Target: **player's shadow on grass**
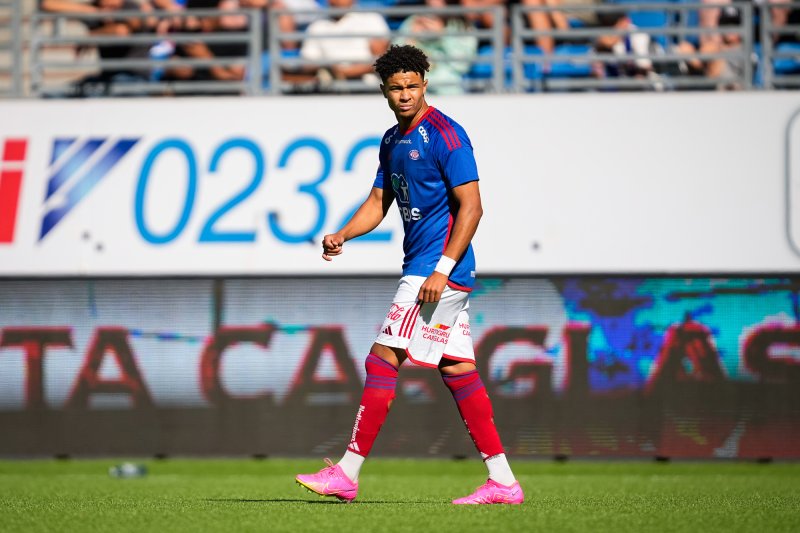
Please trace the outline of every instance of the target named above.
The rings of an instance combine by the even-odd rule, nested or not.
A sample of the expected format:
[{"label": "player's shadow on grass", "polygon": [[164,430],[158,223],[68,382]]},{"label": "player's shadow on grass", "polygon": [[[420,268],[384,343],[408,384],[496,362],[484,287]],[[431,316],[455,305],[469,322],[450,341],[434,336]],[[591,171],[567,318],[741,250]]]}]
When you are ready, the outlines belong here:
[{"label": "player's shadow on grass", "polygon": [[408,504],[413,504],[430,503],[432,502],[412,501],[359,501],[348,504],[331,499],[329,500],[312,500],[293,498],[250,499],[240,498],[211,498],[204,501],[219,503],[303,503],[312,504],[335,505],[372,505],[391,504],[395,505],[399,503]]}]

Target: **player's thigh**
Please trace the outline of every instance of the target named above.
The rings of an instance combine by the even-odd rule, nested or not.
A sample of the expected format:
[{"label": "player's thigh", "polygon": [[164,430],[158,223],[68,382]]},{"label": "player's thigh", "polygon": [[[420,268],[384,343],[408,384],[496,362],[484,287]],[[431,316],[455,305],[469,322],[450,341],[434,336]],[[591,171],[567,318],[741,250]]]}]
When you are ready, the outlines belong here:
[{"label": "player's thigh", "polygon": [[425,279],[420,276],[404,276],[399,282],[397,290],[374,343],[388,348],[405,350],[407,348],[420,307],[417,298],[421,286]]}]

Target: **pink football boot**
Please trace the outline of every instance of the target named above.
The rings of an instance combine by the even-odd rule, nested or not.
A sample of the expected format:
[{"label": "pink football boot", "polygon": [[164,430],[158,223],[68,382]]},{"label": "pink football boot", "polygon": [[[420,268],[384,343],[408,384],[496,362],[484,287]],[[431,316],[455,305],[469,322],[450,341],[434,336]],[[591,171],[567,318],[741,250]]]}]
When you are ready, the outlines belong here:
[{"label": "pink football boot", "polygon": [[518,481],[516,481],[510,486],[506,486],[489,479],[485,484],[477,488],[474,493],[465,497],[454,500],[452,503],[457,505],[468,504],[521,504],[524,500],[524,494]]},{"label": "pink football boot", "polygon": [[358,489],[358,483],[350,480],[338,465],[334,465],[327,457],[325,461],[328,466],[314,474],[301,474],[296,476],[296,482],[311,491],[322,496],[333,496],[346,503],[352,502],[356,498]]}]

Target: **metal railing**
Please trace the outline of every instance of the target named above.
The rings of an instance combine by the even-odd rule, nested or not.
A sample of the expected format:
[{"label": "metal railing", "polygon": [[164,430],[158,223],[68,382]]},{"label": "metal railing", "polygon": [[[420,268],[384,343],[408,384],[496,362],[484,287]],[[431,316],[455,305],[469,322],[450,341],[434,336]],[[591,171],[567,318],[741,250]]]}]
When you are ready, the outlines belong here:
[{"label": "metal railing", "polygon": [[[171,33],[164,35],[153,33],[136,33],[124,36],[104,35],[69,36],[63,34],[63,21],[68,18],[85,22],[110,18],[108,13],[34,13],[31,19],[33,34],[31,45],[31,92],[33,96],[75,96],[76,85],[64,86],[48,84],[47,73],[53,71],[82,71],[95,68],[100,73],[118,71],[140,71],[142,75],[116,82],[112,79],[92,76],[77,83],[100,85],[103,94],[113,96],[214,93],[239,93],[249,95],[262,94],[261,57],[262,44],[261,23],[261,12],[256,9],[225,12],[244,15],[248,18],[247,28],[233,32],[185,33]],[[44,59],[43,52],[52,46],[73,45],[78,50],[82,47],[122,46],[127,45],[148,48],[167,40],[174,45],[197,42],[247,45],[248,52],[241,56],[206,58],[172,57],[167,61],[152,57],[129,57],[113,59]],[[189,67],[198,68],[239,65],[247,68],[247,76],[237,81],[205,80],[201,81],[163,80],[154,78],[152,74],[168,67]],[[132,19],[181,19],[220,16],[219,10],[197,9],[178,12],[155,11],[148,13],[137,11],[113,11],[113,20]]]},{"label": "metal railing", "polygon": [[[504,22],[504,10],[501,6],[481,7],[458,7],[430,8],[418,6],[408,7],[309,10],[271,10],[269,14],[269,36],[270,80],[280,79],[285,71],[331,67],[336,62],[305,59],[298,54],[286,55],[280,43],[293,42],[299,44],[309,36],[303,31],[281,32],[278,21],[283,15],[322,15],[326,17],[336,17],[352,12],[376,12],[388,19],[405,18],[423,12],[430,15],[449,16],[491,15],[492,25],[487,28],[469,28],[462,31],[449,31],[446,35],[439,32],[419,32],[411,33],[396,29],[390,31],[386,38],[393,41],[398,39],[411,38],[421,40],[432,38],[472,36],[482,43],[491,46],[493,51],[491,55],[466,57],[431,55],[430,62],[441,63],[468,62],[471,66],[484,65],[490,67],[492,74],[486,79],[475,79],[465,78],[461,83],[471,89],[489,92],[501,92],[505,90],[503,69],[497,67],[503,63]],[[321,90],[331,92],[376,90],[376,87],[360,80],[332,80]],[[269,90],[270,94],[279,94],[296,89],[291,83],[284,82],[270,84]],[[342,34],[328,33],[315,33],[313,38],[325,39],[332,38],[342,38]],[[372,34],[350,34],[346,37],[377,37]],[[319,85],[311,82],[311,88],[319,90]]]},{"label": "metal railing", "polygon": [[[345,10],[238,10],[223,13],[245,15],[249,24],[239,30],[213,33],[138,33],[122,36],[98,35],[69,35],[64,31],[65,21],[94,21],[110,16],[106,13],[33,13],[30,17],[30,39],[26,40],[22,28],[26,18],[16,1],[0,0],[0,17],[10,21],[8,33],[0,33],[0,53],[9,53],[10,60],[0,64],[0,80],[7,80],[7,90],[0,84],[0,96],[62,97],[80,95],[76,88],[98,77],[79,78],[87,72],[99,73],[118,70],[135,70],[142,74],[134,79],[100,80],[102,95],[261,94],[279,95],[301,92],[359,92],[376,90],[375,85],[363,80],[330,80],[322,84],[313,72],[331,67],[336,62],[309,60],[297,52],[308,35],[303,31],[282,32],[278,19],[283,15],[328,17],[354,11],[377,12],[391,21],[422,13],[463,17],[490,14],[491,25],[447,33],[447,37],[473,36],[479,44],[478,53],[464,57],[432,54],[433,63],[457,62],[469,65],[469,71],[455,83],[467,92],[514,93],[544,91],[671,90],[732,88],[741,89],[786,89],[800,87],[800,45],[776,42],[780,36],[800,38],[800,24],[776,25],[772,10],[780,8],[800,10],[800,1],[755,5],[749,2],[732,2],[740,15],[738,22],[717,28],[703,28],[697,22],[701,11],[716,8],[700,2],[628,2],[587,6],[540,7],[517,5],[510,10],[510,28],[506,28],[504,7],[471,8],[379,7]],[[66,47],[76,50],[114,45],[149,47],[166,40],[177,46],[195,42],[246,46],[247,53],[229,57],[200,58],[176,57],[164,60],[146,56],[113,59],[75,54],[57,57],[47,51]],[[529,13],[559,10],[569,17],[581,13],[626,12],[636,23],[642,14],[655,15],[656,22],[620,29],[578,23],[568,29],[534,29],[526,23]],[[235,81],[163,79],[151,74],[172,67],[204,68],[241,65],[247,74]],[[634,34],[647,36],[654,45],[645,55],[631,50],[600,51],[595,45],[602,36],[614,36],[628,41]],[[149,20],[220,16],[219,10],[187,10],[183,12],[114,12],[114,18]],[[723,50],[704,50],[699,44],[704,38],[724,32],[738,37],[741,45]],[[601,75],[605,69],[645,59],[653,66],[646,75]],[[686,65],[721,60],[736,67],[716,78]],[[395,27],[386,37],[391,40],[439,38],[443,34],[431,32],[410,34]],[[543,36],[555,40],[555,48],[546,51],[538,44]],[[687,42],[696,45],[690,53],[677,45]],[[337,38],[342,36],[315,34],[314,38]],[[755,28],[760,43],[753,40]]]},{"label": "metal railing", "polygon": [[[774,22],[773,8],[778,9],[786,8],[800,11],[800,2],[780,3],[773,3],[762,6],[761,12],[760,27],[761,57],[759,77],[760,84],[767,88],[800,88],[800,23],[777,26]],[[774,43],[786,36],[794,38],[795,43],[780,43],[776,45]]]},{"label": "metal railing", "polygon": [[[752,39],[753,7],[749,2],[733,2],[730,6],[738,10],[741,15],[738,23],[724,27],[725,34],[735,34],[741,41],[741,46],[728,51],[703,52],[699,50],[689,53],[678,51],[677,44],[698,40],[704,35],[720,34],[720,28],[690,27],[686,22],[690,15],[709,8],[707,3],[652,3],[561,6],[557,8],[568,15],[589,12],[600,16],[604,13],[653,14],[663,18],[663,25],[620,29],[609,27],[580,27],[563,30],[533,30],[524,26],[527,13],[553,11],[549,8],[516,5],[512,11],[512,62],[514,91],[573,90],[577,89],[620,90],[644,89],[649,90],[671,90],[693,88],[714,88],[720,86],[731,86],[747,90],[752,88],[753,70],[753,43]],[[600,37],[611,36],[629,40],[633,34],[646,35],[652,46],[648,54],[636,53],[628,48],[624,52],[598,51],[590,45]],[[690,74],[685,64],[692,59],[704,61],[722,60],[740,63],[742,68],[737,72],[712,79],[700,73]],[[596,71],[610,65],[633,62],[643,59],[653,64],[647,75],[612,77],[597,76]],[[563,44],[550,53],[543,52],[532,44],[538,37],[549,37]],[[585,43],[583,47],[562,46],[572,42]]]},{"label": "metal railing", "polygon": [[13,0],[0,0],[0,96],[17,96],[23,93],[23,75],[22,70],[23,42],[22,31],[23,25],[21,2]]}]

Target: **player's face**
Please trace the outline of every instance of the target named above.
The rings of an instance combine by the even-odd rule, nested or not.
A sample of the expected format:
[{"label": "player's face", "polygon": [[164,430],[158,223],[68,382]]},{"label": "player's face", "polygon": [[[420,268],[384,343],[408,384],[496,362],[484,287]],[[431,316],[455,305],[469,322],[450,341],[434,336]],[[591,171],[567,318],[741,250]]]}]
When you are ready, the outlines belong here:
[{"label": "player's face", "polygon": [[389,77],[381,87],[382,91],[388,102],[389,106],[395,114],[399,123],[406,126],[410,125],[427,107],[424,97],[428,80],[424,80],[420,74],[415,72],[398,72]]}]

